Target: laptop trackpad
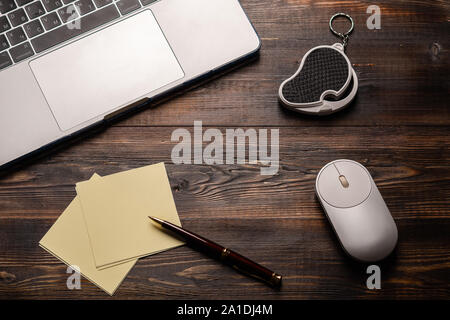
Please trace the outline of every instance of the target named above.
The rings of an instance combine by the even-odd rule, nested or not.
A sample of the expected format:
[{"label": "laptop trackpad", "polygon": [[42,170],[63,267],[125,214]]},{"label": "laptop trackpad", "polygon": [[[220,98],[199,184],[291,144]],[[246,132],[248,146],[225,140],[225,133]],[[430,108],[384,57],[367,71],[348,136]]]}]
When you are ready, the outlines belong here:
[{"label": "laptop trackpad", "polygon": [[184,73],[151,11],[147,10],[45,55],[31,62],[30,66],[61,129],[68,130],[84,122],[128,104],[132,101],[183,77]]}]

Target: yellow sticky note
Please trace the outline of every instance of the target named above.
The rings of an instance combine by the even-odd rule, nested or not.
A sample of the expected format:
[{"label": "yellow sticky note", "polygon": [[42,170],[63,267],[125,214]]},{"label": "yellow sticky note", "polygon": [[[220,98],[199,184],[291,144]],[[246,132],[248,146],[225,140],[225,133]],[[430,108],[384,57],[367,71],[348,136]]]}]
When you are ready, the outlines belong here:
[{"label": "yellow sticky note", "polygon": [[181,226],[173,198],[164,163],[152,165],[106,176],[100,179],[81,182],[77,184],[76,189],[83,211],[96,266],[101,269],[115,263],[154,254],[184,244],[172,236],[157,229],[151,222],[148,216],[155,216]]},{"label": "yellow sticky note", "polygon": [[[61,215],[50,229],[40,241],[39,245],[60,260],[69,266],[77,266],[81,274],[86,278],[112,296],[115,291],[137,261],[136,259],[101,270],[96,268],[86,228],[80,203],[76,197]],[[94,180],[100,178],[95,174],[92,179]]]}]

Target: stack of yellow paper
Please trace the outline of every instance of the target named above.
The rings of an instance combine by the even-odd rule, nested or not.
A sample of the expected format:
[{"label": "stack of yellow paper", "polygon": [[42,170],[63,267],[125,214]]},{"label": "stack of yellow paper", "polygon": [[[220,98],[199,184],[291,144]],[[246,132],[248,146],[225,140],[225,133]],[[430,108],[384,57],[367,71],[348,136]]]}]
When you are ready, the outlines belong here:
[{"label": "stack of yellow paper", "polygon": [[76,187],[77,196],[66,209],[39,243],[47,251],[68,265],[77,267],[83,276],[111,295],[112,295],[139,258],[160,252],[184,244],[174,238],[160,231],[151,224],[148,216],[152,215],[181,226],[172,195],[164,164],[160,163],[103,177],[94,175],[90,180],[78,183]]}]

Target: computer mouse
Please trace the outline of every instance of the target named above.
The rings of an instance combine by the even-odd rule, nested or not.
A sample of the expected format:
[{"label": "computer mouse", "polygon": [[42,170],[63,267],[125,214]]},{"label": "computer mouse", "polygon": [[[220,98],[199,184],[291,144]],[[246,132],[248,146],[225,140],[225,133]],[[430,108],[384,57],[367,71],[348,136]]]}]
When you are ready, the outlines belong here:
[{"label": "computer mouse", "polygon": [[395,248],[398,238],[398,231],[394,220],[372,177],[367,169],[356,161],[342,159],[333,161],[325,165],[320,171],[316,179],[316,194],[344,250],[354,259],[364,262],[373,262],[381,260],[388,256]]}]

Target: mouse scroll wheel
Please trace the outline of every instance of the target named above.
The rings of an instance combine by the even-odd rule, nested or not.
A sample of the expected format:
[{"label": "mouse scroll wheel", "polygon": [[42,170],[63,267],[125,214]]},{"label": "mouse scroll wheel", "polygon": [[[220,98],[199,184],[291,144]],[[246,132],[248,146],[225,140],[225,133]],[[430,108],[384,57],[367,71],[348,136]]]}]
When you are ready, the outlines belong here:
[{"label": "mouse scroll wheel", "polygon": [[345,176],[344,175],[340,175],[339,178],[339,179],[341,183],[344,188],[348,188],[349,187],[349,183]]}]

